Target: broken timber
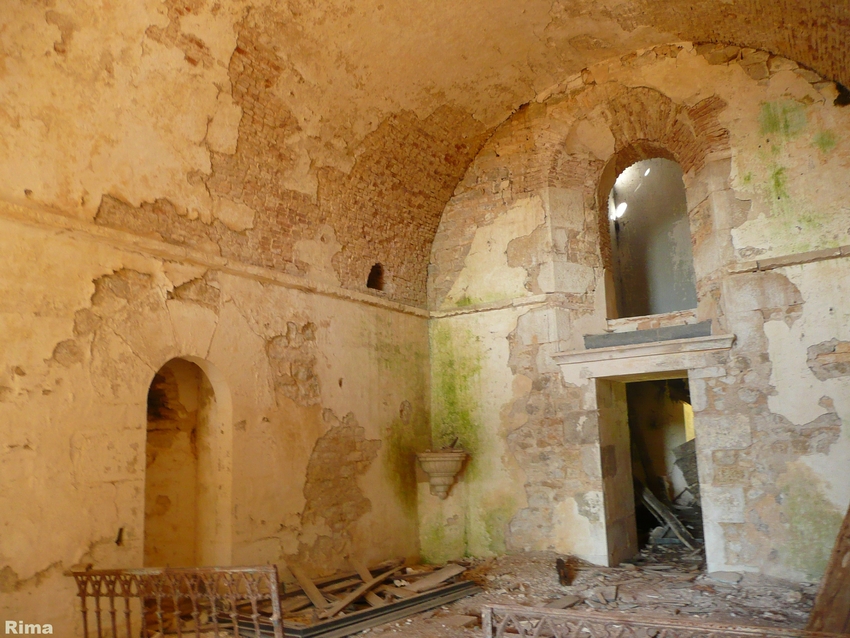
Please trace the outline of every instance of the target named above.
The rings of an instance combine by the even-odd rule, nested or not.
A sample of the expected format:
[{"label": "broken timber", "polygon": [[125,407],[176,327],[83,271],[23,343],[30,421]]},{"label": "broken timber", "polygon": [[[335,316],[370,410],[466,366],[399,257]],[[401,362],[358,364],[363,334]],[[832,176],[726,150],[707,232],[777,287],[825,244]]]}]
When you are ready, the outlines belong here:
[{"label": "broken timber", "polygon": [[690,549],[696,549],[696,542],[693,537],[675,515],[645,486],[640,485],[640,496],[642,501],[659,521],[670,526],[675,535]]},{"label": "broken timber", "polygon": [[[371,607],[313,624],[300,623],[284,618],[283,629],[287,638],[341,638],[383,624],[403,619],[423,611],[447,604],[482,591],[480,587],[471,581],[460,581],[376,608]],[[272,636],[272,625],[260,620],[260,633],[255,635],[249,617],[240,617],[238,623],[240,630],[240,636],[261,637]]]},{"label": "broken timber", "polygon": [[[299,584],[288,587],[281,597],[280,606],[284,616],[282,625],[286,636],[292,638],[338,638],[378,625],[405,618],[414,614],[482,591],[475,583],[466,581],[454,582],[465,569],[454,563],[438,569],[425,566],[411,568],[398,580],[391,580],[403,567],[403,560],[389,561],[370,568],[356,558],[349,556],[348,560],[355,572],[327,578],[312,580],[297,564],[288,566]],[[271,626],[266,627],[261,617],[260,632],[256,634],[249,619],[250,610],[245,608],[238,620],[240,636],[255,638],[270,636]]]},{"label": "broken timber", "polygon": [[319,614],[319,618],[328,618],[333,616],[376,586],[384,581],[390,576],[402,569],[402,565],[381,574],[364,583],[352,592],[336,602],[325,611]]}]

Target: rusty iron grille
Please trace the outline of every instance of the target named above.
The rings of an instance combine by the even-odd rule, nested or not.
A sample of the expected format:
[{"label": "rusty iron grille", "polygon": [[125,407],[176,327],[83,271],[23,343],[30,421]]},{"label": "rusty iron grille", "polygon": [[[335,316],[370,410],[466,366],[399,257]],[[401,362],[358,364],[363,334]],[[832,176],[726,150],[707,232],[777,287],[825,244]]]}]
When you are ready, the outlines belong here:
[{"label": "rusty iron grille", "polygon": [[841,638],[836,634],[820,633],[781,628],[748,626],[703,622],[684,618],[662,619],[638,615],[601,612],[587,612],[501,605],[488,605],[483,607],[482,622],[485,638],[519,637],[524,638],[827,638]]},{"label": "rusty iron grille", "polygon": [[268,635],[283,638],[277,568],[273,565],[253,567],[155,568],[72,571],[80,600],[84,638],[153,638],[170,635],[200,638],[214,638],[259,636],[261,620]]}]

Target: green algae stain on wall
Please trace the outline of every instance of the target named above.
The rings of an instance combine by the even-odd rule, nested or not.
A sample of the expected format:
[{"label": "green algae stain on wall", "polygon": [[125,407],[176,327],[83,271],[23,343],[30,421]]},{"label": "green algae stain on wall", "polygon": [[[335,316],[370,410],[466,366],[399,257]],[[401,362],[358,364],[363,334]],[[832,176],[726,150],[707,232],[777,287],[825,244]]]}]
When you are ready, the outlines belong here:
[{"label": "green algae stain on wall", "polygon": [[417,512],[417,499],[416,452],[428,449],[430,438],[427,414],[418,413],[405,401],[401,405],[399,418],[393,420],[388,428],[384,437],[385,452],[384,461],[384,474],[405,511],[410,517],[415,517]]},{"label": "green algae stain on wall", "polygon": [[830,130],[823,130],[816,134],[813,140],[813,145],[820,150],[823,154],[827,154],[835,148],[837,144],[837,138],[834,132]]},{"label": "green algae stain on wall", "polygon": [[460,558],[467,555],[466,550],[467,542],[465,529],[460,529],[456,520],[450,520],[429,525],[424,528],[421,537],[421,558],[425,563],[436,564],[442,564],[448,561]]},{"label": "green algae stain on wall", "polygon": [[481,367],[482,353],[479,339],[467,329],[439,320],[432,323],[431,332],[432,419],[433,443],[435,449],[449,445],[457,438],[459,446],[471,453],[474,464],[475,454],[480,448],[480,426],[477,419],[478,405],[476,394]]},{"label": "green algae stain on wall", "polygon": [[776,200],[787,199],[788,197],[787,186],[787,172],[786,168],[777,165],[771,168],[769,179],[769,187],[772,198]]},{"label": "green algae stain on wall", "polygon": [[423,530],[421,538],[421,558],[426,563],[436,564],[453,557],[448,555],[446,551],[446,541],[445,526],[438,524],[429,526]]},{"label": "green algae stain on wall", "polygon": [[804,471],[798,469],[792,473],[783,487],[782,492],[788,538],[785,546],[781,552],[783,563],[794,569],[798,570],[814,581],[820,578],[825,571],[837,534],[842,522],[842,515],[823,495],[817,486],[823,482],[808,469]]},{"label": "green algae stain on wall", "polygon": [[500,505],[494,505],[488,508],[484,516],[484,529],[488,538],[488,545],[487,549],[494,555],[500,555],[505,554],[507,550],[505,537],[507,532],[507,527],[513,517],[516,513],[516,508],[513,499],[509,498]]},{"label": "green algae stain on wall", "polygon": [[773,102],[762,103],[759,119],[761,134],[768,136],[778,136],[787,140],[792,138],[799,134],[807,125],[807,117],[803,105],[798,102],[787,100]]},{"label": "green algae stain on wall", "polygon": [[[802,135],[809,125],[807,107],[795,100],[779,100],[762,103],[758,117],[759,131],[763,138],[760,155],[760,168],[756,170],[757,178],[750,171],[746,174],[749,179],[743,181],[747,185],[761,184],[760,188],[767,199],[775,225],[770,233],[774,238],[774,245],[784,245],[784,252],[803,252],[817,248],[817,243],[812,241],[812,235],[817,235],[821,225],[818,213],[809,209],[806,202],[792,198],[792,179],[799,181],[798,172],[786,166],[790,151],[789,144]],[[812,143],[825,153],[830,145],[830,135],[822,132],[816,135]]]}]

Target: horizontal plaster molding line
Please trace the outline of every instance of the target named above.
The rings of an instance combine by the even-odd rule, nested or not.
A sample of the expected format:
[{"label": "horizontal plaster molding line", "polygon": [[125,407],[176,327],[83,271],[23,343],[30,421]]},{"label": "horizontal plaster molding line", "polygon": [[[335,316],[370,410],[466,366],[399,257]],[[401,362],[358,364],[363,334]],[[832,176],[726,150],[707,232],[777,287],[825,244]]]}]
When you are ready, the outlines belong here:
[{"label": "horizontal plaster molding line", "polygon": [[532,306],[541,306],[549,304],[553,304],[562,309],[582,309],[587,308],[591,305],[564,299],[565,293],[561,292],[549,292],[534,295],[473,305],[431,311],[429,316],[433,319],[495,311],[513,308],[526,308]]},{"label": "horizontal plaster molding line", "polygon": [[543,305],[549,300],[552,294],[545,293],[531,296],[493,302],[471,306],[465,306],[442,310],[431,311],[430,318],[441,318],[485,312],[536,305]]},{"label": "horizontal plaster molding line", "polygon": [[48,231],[54,231],[59,236],[73,237],[105,244],[117,249],[135,252],[151,257],[194,264],[235,276],[281,287],[371,306],[428,319],[429,314],[426,309],[408,305],[336,286],[316,282],[297,276],[211,254],[128,232],[99,225],[92,222],[41,209],[31,208],[0,200],[0,218]]},{"label": "horizontal plaster molding line", "polygon": [[696,354],[727,350],[731,348],[735,340],[735,335],[731,334],[724,335],[714,335],[673,340],[661,342],[654,342],[577,351],[563,352],[552,355],[552,359],[559,365],[583,364],[601,361],[614,361],[661,355]]},{"label": "horizontal plaster molding line", "polygon": [[729,265],[728,270],[730,274],[738,274],[772,270],[779,268],[841,258],[850,256],[850,244],[839,247],[824,249],[765,259],[740,262]]}]

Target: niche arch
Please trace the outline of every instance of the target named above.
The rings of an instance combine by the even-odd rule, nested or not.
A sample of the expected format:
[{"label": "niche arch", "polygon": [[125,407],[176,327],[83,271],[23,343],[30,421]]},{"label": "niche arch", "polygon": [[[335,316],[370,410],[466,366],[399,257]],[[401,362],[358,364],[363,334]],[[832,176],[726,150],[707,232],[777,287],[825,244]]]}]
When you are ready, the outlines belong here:
[{"label": "niche arch", "polygon": [[610,275],[605,282],[614,289],[608,292],[608,318],[621,318],[660,314],[695,309],[697,305],[696,287],[686,193],[681,166],[662,149],[618,172],[613,182],[609,171],[600,182],[596,204],[601,214],[604,210],[607,223],[600,223],[600,243],[606,270]]},{"label": "niche arch", "polygon": [[713,194],[731,190],[731,157],[729,133],[719,122],[718,115],[726,106],[725,101],[715,95],[690,106],[681,104],[651,87],[622,88],[613,94],[599,95],[593,106],[596,110],[596,117],[605,122],[613,137],[615,151],[607,160],[598,164],[599,169],[592,181],[596,185],[589,197],[597,223],[598,246],[604,277],[607,319],[616,319],[623,316],[618,309],[609,221],[609,195],[618,177],[631,166],[647,160],[660,159],[674,162],[681,167],[691,243],[691,256],[696,294],[696,312],[700,319],[715,318],[719,293],[712,273],[721,265],[717,259],[703,259],[706,249],[724,255],[729,247],[712,245],[710,236],[713,228],[726,222],[717,218],[709,203]]},{"label": "niche arch", "polygon": [[182,356],[169,359],[155,373],[148,388],[145,449],[146,459],[144,502],[144,566],[184,566],[229,565],[232,560],[232,400],[229,388],[221,372],[210,362],[194,356]]}]

